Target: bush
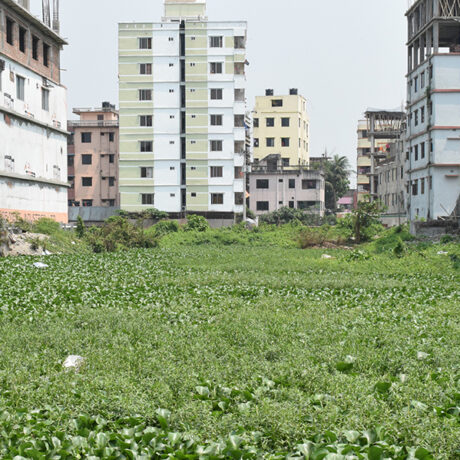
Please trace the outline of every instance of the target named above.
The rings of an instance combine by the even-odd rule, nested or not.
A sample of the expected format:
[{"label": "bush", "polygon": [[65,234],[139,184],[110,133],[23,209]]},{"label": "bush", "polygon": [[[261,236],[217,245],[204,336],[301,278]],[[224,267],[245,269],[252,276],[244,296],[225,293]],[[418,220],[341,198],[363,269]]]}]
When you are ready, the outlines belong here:
[{"label": "bush", "polygon": [[158,238],[171,233],[175,233],[179,231],[180,227],[177,221],[173,220],[164,220],[159,222],[155,225],[146,230],[147,234]]},{"label": "bush", "polygon": [[159,220],[166,219],[170,216],[167,212],[161,211],[155,208],[151,208],[146,210],[142,212],[142,217],[146,219]]},{"label": "bush", "polygon": [[187,218],[187,222],[184,227],[184,231],[188,232],[192,231],[199,232],[205,232],[210,229],[210,227],[208,221],[204,217],[197,215],[189,215]]},{"label": "bush", "polygon": [[323,245],[326,239],[326,235],[323,229],[306,228],[301,230],[298,239],[298,243],[300,248],[304,249],[315,246]]},{"label": "bush", "polygon": [[78,216],[77,220],[76,233],[79,238],[83,238],[84,234],[85,234],[86,228],[83,220],[81,216]]},{"label": "bush", "polygon": [[442,244],[448,244],[454,241],[454,237],[452,235],[446,234],[441,237],[440,242]]},{"label": "bush", "polygon": [[23,232],[30,232],[32,227],[32,224],[24,219],[18,214],[20,213],[15,213],[15,220],[13,224],[15,228],[19,229]]},{"label": "bush", "polygon": [[124,218],[119,216],[113,216],[105,221],[103,227],[93,227],[85,233],[85,238],[95,253],[105,252],[112,252],[134,248],[151,248],[157,245],[156,237],[148,234],[139,226],[134,225]]},{"label": "bush", "polygon": [[287,207],[283,207],[278,210],[271,213],[265,214],[259,217],[260,222],[273,225],[282,225],[297,221],[298,222],[308,226],[317,226],[322,225],[323,219],[317,214]]},{"label": "bush", "polygon": [[49,235],[53,235],[57,233],[61,230],[60,224],[52,219],[48,218],[40,218],[33,224],[32,229],[33,232],[43,234]]}]

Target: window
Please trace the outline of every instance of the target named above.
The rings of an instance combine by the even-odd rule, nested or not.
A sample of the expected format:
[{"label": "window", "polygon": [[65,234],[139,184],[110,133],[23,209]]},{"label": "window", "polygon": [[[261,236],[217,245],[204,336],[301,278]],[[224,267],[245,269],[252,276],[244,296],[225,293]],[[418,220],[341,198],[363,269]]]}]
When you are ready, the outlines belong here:
[{"label": "window", "polygon": [[296,180],[294,179],[289,179],[289,189],[295,189],[296,185]]},{"label": "window", "polygon": [[234,167],[234,178],[237,179],[242,179],[244,175],[242,167]]},{"label": "window", "polygon": [[154,203],[154,194],[141,194],[141,199],[142,205],[153,205]]},{"label": "window", "polygon": [[423,177],[420,181],[421,189],[421,193],[422,195],[425,194],[425,180]]},{"label": "window", "polygon": [[150,63],[143,63],[145,64],[140,64],[140,74],[145,75],[151,75],[152,73],[152,64]]},{"label": "window", "polygon": [[210,65],[210,73],[213,74],[222,74],[223,72],[223,63],[219,62],[211,62]]},{"label": "window", "polygon": [[266,138],[266,146],[269,147],[273,147],[275,146],[275,142],[274,138]]},{"label": "window", "polygon": [[140,151],[143,152],[153,152],[153,141],[140,141]]},{"label": "window", "polygon": [[254,147],[257,148],[259,147],[259,138],[254,138]]},{"label": "window", "polygon": [[289,147],[290,145],[290,138],[281,138],[281,143],[282,147]]},{"label": "window", "polygon": [[148,89],[140,89],[139,92],[139,100],[142,101],[151,101],[152,99],[152,90]]},{"label": "window", "polygon": [[223,124],[223,116],[221,115],[211,115],[210,118],[210,122],[211,126],[222,126]]},{"label": "window", "polygon": [[74,165],[74,156],[68,156],[67,161],[68,168],[69,167],[73,167]]},{"label": "window", "polygon": [[267,201],[257,201],[256,206],[257,211],[269,211],[269,202]]},{"label": "window", "polygon": [[243,205],[244,203],[244,193],[242,192],[235,192],[234,195],[235,201],[235,205]]},{"label": "window", "polygon": [[421,123],[424,123],[425,121],[425,107],[422,107],[421,110]]},{"label": "window", "polygon": [[97,115],[97,120],[99,121],[103,121],[104,119],[104,115]]},{"label": "window", "polygon": [[246,43],[246,37],[242,36],[235,36],[234,39],[234,48],[237,49],[245,49]]},{"label": "window", "polygon": [[223,89],[218,89],[214,88],[210,90],[211,100],[222,100],[223,98]]},{"label": "window", "polygon": [[289,167],[290,163],[290,159],[288,158],[282,158],[282,166],[285,167]]},{"label": "window", "polygon": [[115,177],[109,177],[109,187],[111,187],[115,186]]},{"label": "window", "polygon": [[139,38],[139,49],[152,49],[152,38]]},{"label": "window", "polygon": [[282,117],[281,122],[282,127],[289,127],[290,125],[290,118],[283,118]]},{"label": "window", "polygon": [[425,86],[425,73],[424,71],[421,75],[421,88],[424,88]]},{"label": "window", "polygon": [[140,126],[143,127],[151,127],[153,123],[153,116],[151,115],[141,115],[140,118]]},{"label": "window", "polygon": [[256,188],[259,189],[268,189],[269,187],[269,180],[267,179],[257,179],[256,182]]},{"label": "window", "polygon": [[7,17],[6,20],[6,39],[8,44],[13,45],[14,45],[14,21]]},{"label": "window", "polygon": [[213,178],[218,178],[223,177],[223,167],[219,166],[211,166],[210,169],[210,177]]},{"label": "window", "polygon": [[211,196],[211,204],[214,205],[223,205],[224,203],[224,195],[220,193],[212,193]]},{"label": "window", "polygon": [[109,132],[109,142],[114,142],[115,138],[115,133],[113,132]]},{"label": "window", "polygon": [[39,56],[38,55],[38,51],[39,41],[38,37],[34,36],[32,36],[32,56],[34,60],[38,60]]},{"label": "window", "polygon": [[418,161],[418,145],[415,145],[414,150],[415,161]]},{"label": "window", "polygon": [[91,143],[92,139],[92,133],[90,132],[82,132],[81,135],[81,143]]},{"label": "window", "polygon": [[310,189],[316,189],[317,187],[317,181],[315,180],[311,180],[306,179],[302,180],[302,188],[303,190]]},{"label": "window", "polygon": [[222,151],[223,149],[223,141],[221,140],[211,140],[210,143],[211,151]]},{"label": "window", "polygon": [[16,77],[16,95],[18,100],[24,101],[25,99],[25,80],[23,77],[17,76]]},{"label": "window", "polygon": [[234,115],[234,125],[235,127],[244,128],[245,126],[245,116],[243,115]]},{"label": "window", "polygon": [[316,201],[298,201],[297,204],[297,208],[302,210],[312,208],[310,207],[314,207],[318,204],[317,203]]},{"label": "window", "polygon": [[415,126],[418,126],[418,121],[419,119],[418,114],[418,110],[415,110],[415,120],[414,122]]},{"label": "window", "polygon": [[49,90],[43,88],[41,89],[42,101],[42,110],[47,111],[49,111]]},{"label": "window", "polygon": [[274,127],[275,125],[274,118],[266,118],[266,127]]},{"label": "window", "polygon": [[210,37],[210,47],[213,48],[222,48],[223,46],[223,37],[221,36],[214,36]]},{"label": "window", "polygon": [[85,207],[92,207],[93,205],[93,200],[89,199],[83,199],[82,202],[82,206]]},{"label": "window", "polygon": [[25,53],[26,49],[26,29],[19,27],[19,48],[22,53]]},{"label": "window", "polygon": [[109,163],[113,164],[115,161],[115,155],[113,154],[109,154]]},{"label": "window", "polygon": [[91,187],[92,185],[92,177],[82,177],[82,186],[85,187]]},{"label": "window", "polygon": [[259,118],[254,118],[253,120],[253,124],[254,128],[258,128],[259,126]]},{"label": "window", "polygon": [[169,93],[171,93],[171,94],[175,92],[175,90],[173,89],[169,89]]},{"label": "window", "polygon": [[92,155],[90,154],[83,154],[81,158],[82,158],[82,165],[91,165],[92,163]]},{"label": "window", "polygon": [[272,100],[272,107],[282,107],[283,105],[283,100],[279,99],[275,99],[277,100]]},{"label": "window", "polygon": [[171,42],[174,41],[174,37],[169,37],[168,40],[169,41]]},{"label": "window", "polygon": [[425,144],[424,142],[420,144],[421,154],[421,159],[424,159],[425,157]]},{"label": "window", "polygon": [[49,58],[50,46],[45,43],[43,43],[43,65],[47,67],[49,66]]},{"label": "window", "polygon": [[295,205],[295,202],[293,201],[289,201],[289,207],[290,209],[294,209]]},{"label": "window", "polygon": [[415,77],[414,82],[414,91],[417,92],[418,90],[418,77]]},{"label": "window", "polygon": [[416,181],[413,181],[412,188],[412,195],[414,196],[418,195],[418,180],[414,180]]}]

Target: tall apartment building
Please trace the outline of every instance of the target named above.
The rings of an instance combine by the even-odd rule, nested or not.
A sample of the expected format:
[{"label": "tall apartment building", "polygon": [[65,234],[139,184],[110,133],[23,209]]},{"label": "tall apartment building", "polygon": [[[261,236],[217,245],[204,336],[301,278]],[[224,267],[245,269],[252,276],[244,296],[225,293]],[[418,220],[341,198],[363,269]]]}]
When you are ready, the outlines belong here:
[{"label": "tall apartment building", "polygon": [[30,13],[28,0],[0,0],[0,215],[13,220],[16,214],[30,221],[42,217],[49,217],[61,222],[67,222],[67,138],[66,89],[60,84],[60,53],[65,41],[59,36],[59,21],[56,1],[52,29],[49,6],[43,10],[43,22]]},{"label": "tall apartment building", "polygon": [[242,169],[244,163],[246,134],[245,123],[246,100],[245,96],[246,34],[246,22],[211,22],[206,18],[206,0],[165,0],[165,15],[160,23],[123,23],[119,25],[120,154],[120,190],[121,208],[127,211],[138,211],[154,207],[170,213],[194,212],[209,216],[214,214],[229,215],[243,211],[244,192]]},{"label": "tall apartment building", "polygon": [[409,114],[406,143],[408,182],[408,208],[411,221],[417,218],[433,219],[449,216],[454,213],[460,197],[460,4],[459,0],[415,0],[406,14],[408,21],[408,40],[407,109]]},{"label": "tall apartment building", "polygon": [[108,102],[103,102],[101,108],[79,108],[73,109],[73,113],[79,115],[80,119],[68,121],[68,129],[70,133],[68,149],[68,180],[71,186],[68,195],[69,206],[96,207],[112,207],[119,206],[118,177],[119,146],[118,131],[118,112],[113,105]]},{"label": "tall apartment building", "polygon": [[291,89],[289,95],[274,95],[274,90],[268,89],[264,96],[256,96],[256,105],[253,113],[254,139],[254,158],[256,162],[263,159],[272,154],[281,154],[284,167],[304,165],[309,165],[309,120],[307,109],[306,99],[298,93],[298,89]]}]

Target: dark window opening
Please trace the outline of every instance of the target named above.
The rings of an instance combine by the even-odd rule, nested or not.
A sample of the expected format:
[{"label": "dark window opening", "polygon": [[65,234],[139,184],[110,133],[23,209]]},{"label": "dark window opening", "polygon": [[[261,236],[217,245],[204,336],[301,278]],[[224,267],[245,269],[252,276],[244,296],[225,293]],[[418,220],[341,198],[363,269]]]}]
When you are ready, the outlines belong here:
[{"label": "dark window opening", "polygon": [[34,60],[38,60],[39,58],[38,53],[39,39],[35,36],[33,36],[32,39],[32,57]]},{"label": "dark window opening", "polygon": [[112,187],[115,185],[115,177],[109,177],[109,186]]},{"label": "dark window opening", "polygon": [[26,49],[26,34],[27,32],[25,28],[19,27],[19,48],[21,52],[25,53]]},{"label": "dark window opening", "polygon": [[223,205],[224,203],[224,195],[219,193],[212,193],[211,196],[211,204],[214,205]]},{"label": "dark window opening", "polygon": [[275,123],[274,118],[266,118],[266,126],[269,127],[274,127],[275,125]]},{"label": "dark window opening", "polygon": [[6,39],[8,44],[13,45],[14,45],[14,21],[13,21],[7,17],[6,20]]},{"label": "dark window opening", "polygon": [[153,141],[140,141],[140,151],[143,152],[153,152]]},{"label": "dark window opening", "polygon": [[47,67],[49,66],[49,60],[50,46],[44,43],[43,44],[43,65]]},{"label": "dark window opening", "polygon": [[296,185],[294,184],[296,183],[295,179],[289,179],[289,189],[295,189]]},{"label": "dark window opening", "polygon": [[82,132],[81,135],[81,142],[84,143],[91,143],[92,141],[92,133],[90,132]]},{"label": "dark window opening", "polygon": [[93,205],[93,200],[89,199],[83,199],[82,202],[82,206],[85,207],[92,207]]},{"label": "dark window opening", "polygon": [[153,205],[154,203],[154,194],[141,194],[142,205]]},{"label": "dark window opening", "polygon": [[269,180],[267,179],[257,179],[256,182],[256,188],[259,189],[268,189],[269,187]]},{"label": "dark window opening", "polygon": [[272,100],[272,107],[282,107],[283,105],[283,100],[281,99],[275,99],[277,100]]},{"label": "dark window opening", "polygon": [[302,189],[306,190],[307,189],[316,189],[317,187],[317,181],[315,180],[310,180],[306,179],[308,180],[302,180]]},{"label": "dark window opening", "polygon": [[269,211],[269,202],[267,201],[259,201],[256,203],[256,207],[257,211]]},{"label": "dark window opening", "polygon": [[153,116],[151,115],[141,115],[140,118],[140,126],[143,127],[152,127],[153,123]]},{"label": "dark window opening", "polygon": [[91,187],[92,185],[92,177],[82,177],[82,186],[85,187]]},{"label": "dark window opening", "polygon": [[92,155],[90,154],[83,154],[82,157],[82,165],[91,165],[92,163]]},{"label": "dark window opening", "polygon": [[281,121],[282,127],[289,127],[290,125],[290,118],[282,118]]},{"label": "dark window opening", "polygon": [[113,154],[109,154],[109,163],[112,163],[112,165],[115,161],[115,155]]}]

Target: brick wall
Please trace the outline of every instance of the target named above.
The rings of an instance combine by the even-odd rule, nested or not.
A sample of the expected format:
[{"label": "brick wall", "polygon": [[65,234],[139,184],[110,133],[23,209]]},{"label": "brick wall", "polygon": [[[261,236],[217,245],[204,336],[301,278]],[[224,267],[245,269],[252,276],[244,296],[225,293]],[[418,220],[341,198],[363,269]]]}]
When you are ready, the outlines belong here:
[{"label": "brick wall", "polygon": [[[29,68],[40,75],[59,84],[60,82],[60,55],[61,45],[50,37],[46,35],[25,18],[20,16],[14,11],[4,5],[0,1],[0,54],[4,54],[8,57]],[[13,46],[7,42],[7,18],[13,21]],[[25,53],[20,50],[19,43],[20,27],[26,30],[25,39]],[[37,54],[37,59],[33,59],[32,48],[33,35],[38,39]],[[48,66],[44,66],[44,44],[49,45],[49,59]]]}]

